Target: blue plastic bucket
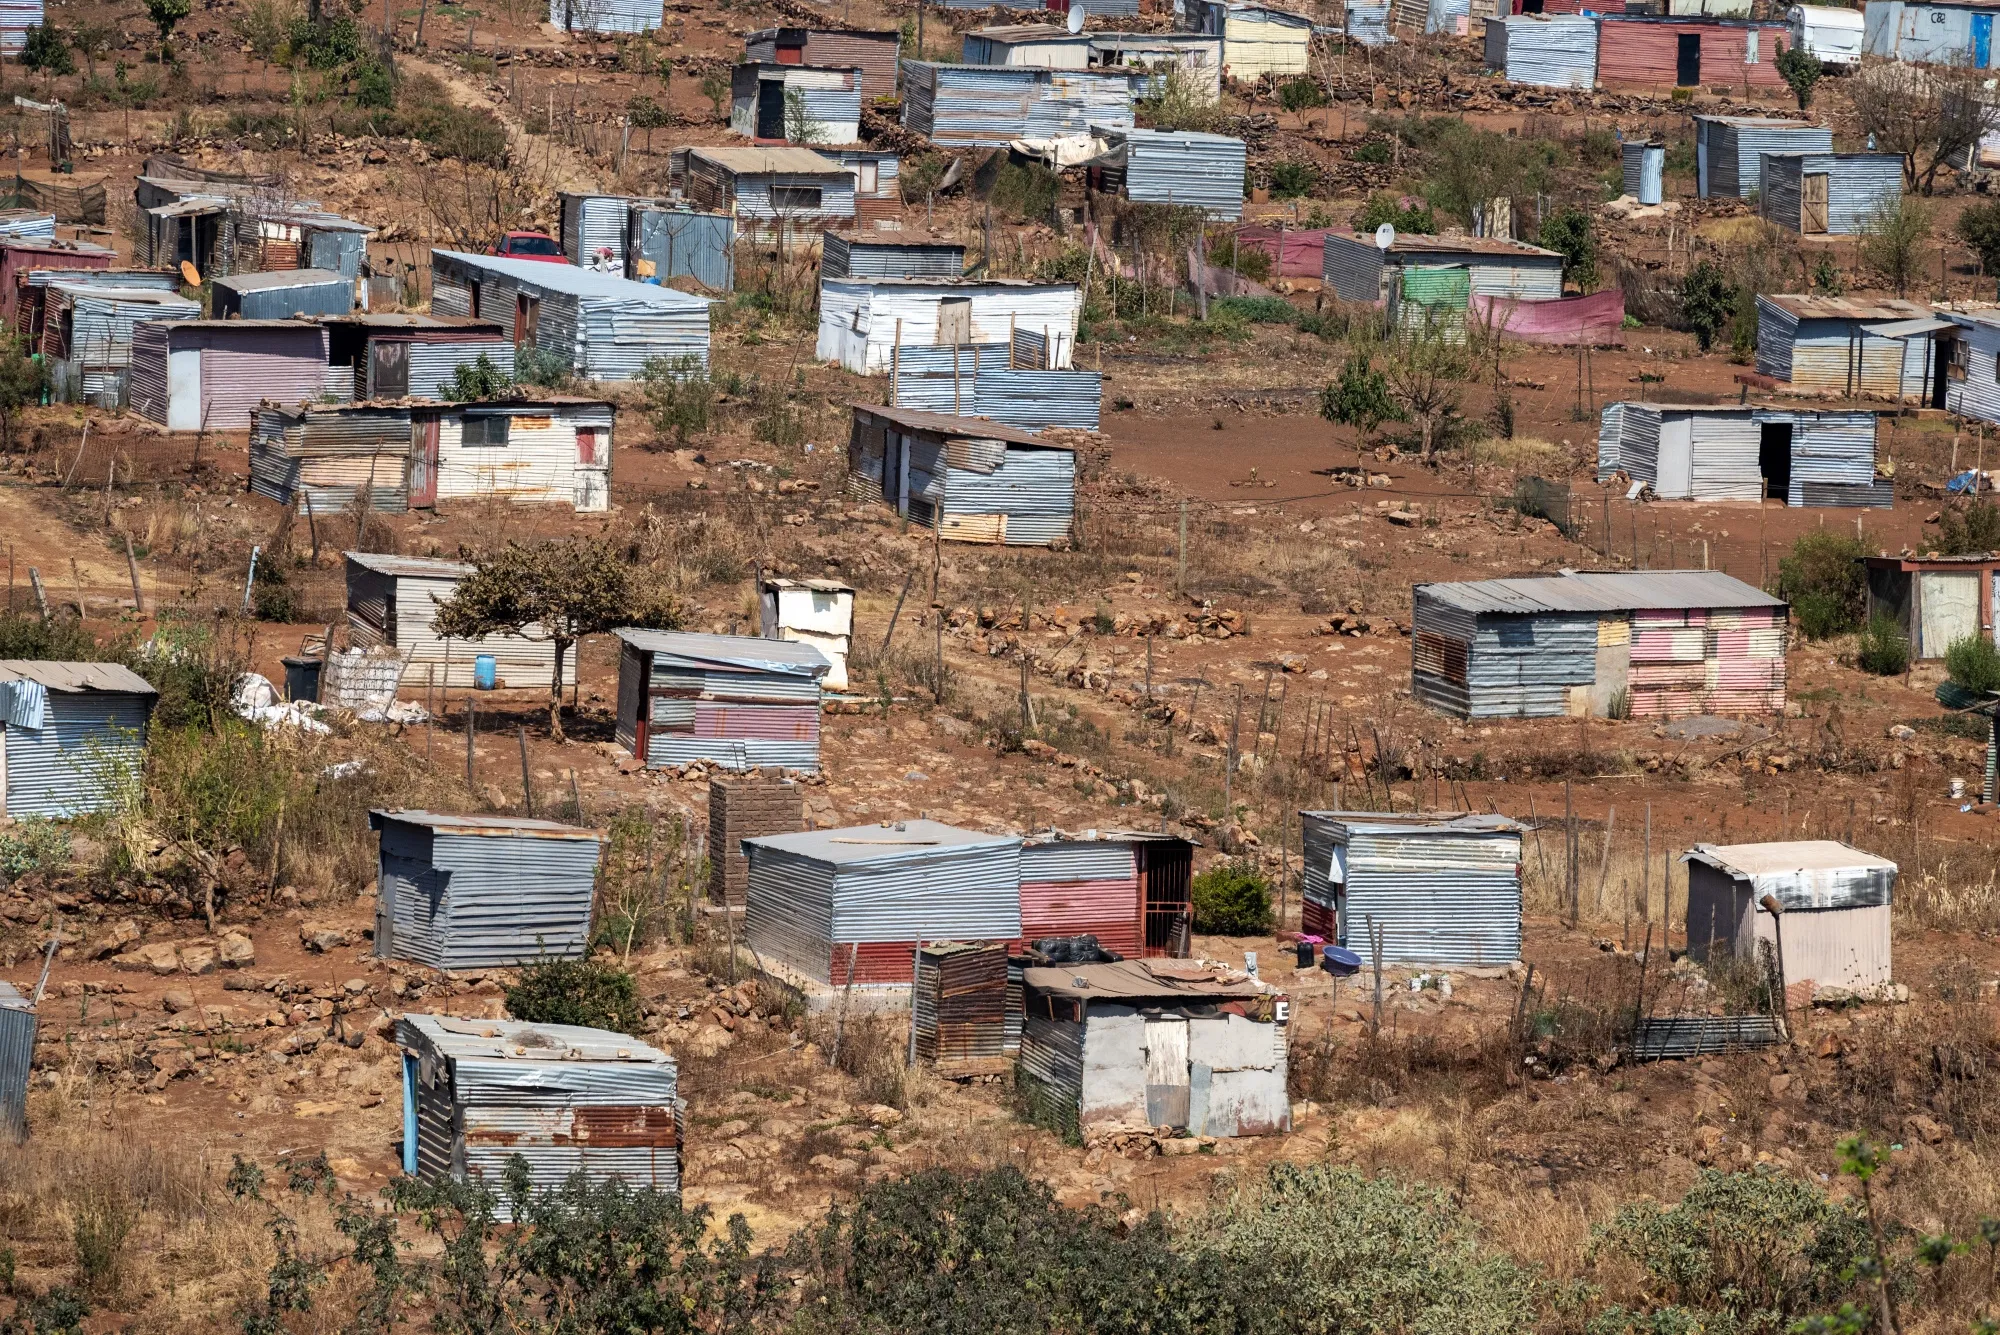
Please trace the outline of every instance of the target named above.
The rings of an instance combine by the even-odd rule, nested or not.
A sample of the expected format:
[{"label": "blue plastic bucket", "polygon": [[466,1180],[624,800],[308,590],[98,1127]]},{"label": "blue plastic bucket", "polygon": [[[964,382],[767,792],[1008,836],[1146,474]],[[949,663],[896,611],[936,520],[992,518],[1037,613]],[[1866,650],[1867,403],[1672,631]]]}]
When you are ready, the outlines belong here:
[{"label": "blue plastic bucket", "polygon": [[474,668],[474,685],[477,690],[495,690],[497,685],[497,661],[495,656],[482,654],[475,657]]}]

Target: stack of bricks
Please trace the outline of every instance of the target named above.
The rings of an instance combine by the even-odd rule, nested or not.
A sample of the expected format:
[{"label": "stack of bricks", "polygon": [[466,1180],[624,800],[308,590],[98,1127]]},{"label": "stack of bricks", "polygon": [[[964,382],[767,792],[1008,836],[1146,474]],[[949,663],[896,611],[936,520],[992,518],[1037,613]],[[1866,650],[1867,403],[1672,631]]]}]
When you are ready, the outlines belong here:
[{"label": "stack of bricks", "polygon": [[712,778],[709,789],[709,843],[711,867],[710,893],[712,902],[737,907],[744,906],[747,881],[747,860],[740,851],[741,839],[796,832],[805,828],[803,794],[795,782],[754,773]]}]

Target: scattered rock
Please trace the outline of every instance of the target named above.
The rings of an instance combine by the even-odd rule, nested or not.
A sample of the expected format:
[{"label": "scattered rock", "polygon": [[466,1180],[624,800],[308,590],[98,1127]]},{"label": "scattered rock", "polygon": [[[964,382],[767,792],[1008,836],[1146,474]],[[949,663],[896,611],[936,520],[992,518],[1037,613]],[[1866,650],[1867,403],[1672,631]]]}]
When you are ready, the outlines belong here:
[{"label": "scattered rock", "polygon": [[1170,1157],[1190,1155],[1200,1152],[1201,1144],[1199,1140],[1191,1137],[1181,1137],[1162,1140],[1159,1145],[1162,1155]]},{"label": "scattered rock", "polygon": [[884,1127],[893,1127],[904,1120],[904,1113],[888,1105],[876,1104],[863,1110],[863,1114],[873,1124]]},{"label": "scattered rock", "polygon": [[176,1014],[192,1010],[196,1004],[192,995],[185,990],[173,989],[166,992],[162,999],[165,1009],[170,1013]]},{"label": "scattered rock", "polygon": [[183,947],[179,953],[180,968],[187,973],[198,975],[212,973],[218,966],[218,952],[214,947],[205,945]]},{"label": "scattered rock", "polygon": [[1951,1135],[1950,1129],[1932,1118],[1922,1115],[1912,1115],[1904,1119],[1904,1128],[1906,1137],[1920,1140],[1928,1144],[1939,1144]]},{"label": "scattered rock", "polygon": [[336,926],[306,922],[300,926],[300,943],[308,950],[315,953],[324,953],[353,944],[349,931]]},{"label": "scattered rock", "polygon": [[223,934],[218,943],[219,961],[226,967],[233,969],[248,967],[255,964],[255,948],[252,940],[245,932],[231,931]]},{"label": "scattered rock", "polygon": [[1906,741],[1914,740],[1917,735],[1914,728],[1906,724],[1899,723],[1889,727],[1886,734],[1891,740]]},{"label": "scattered rock", "polygon": [[1782,1097],[1789,1091],[1793,1083],[1793,1078],[1790,1074],[1782,1073],[1770,1078],[1768,1083],[1771,1095],[1775,1097]]}]

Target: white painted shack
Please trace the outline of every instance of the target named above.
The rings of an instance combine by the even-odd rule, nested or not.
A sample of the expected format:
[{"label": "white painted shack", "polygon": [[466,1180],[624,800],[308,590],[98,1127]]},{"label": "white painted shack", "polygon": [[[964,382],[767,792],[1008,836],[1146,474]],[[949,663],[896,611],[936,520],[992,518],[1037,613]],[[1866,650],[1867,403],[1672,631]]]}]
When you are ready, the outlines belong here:
[{"label": "white painted shack", "polygon": [[144,761],[147,727],[158,692],[132,669],[113,663],[0,659],[0,815],[13,820],[29,816],[63,818],[114,810],[137,781]]},{"label": "white painted shack", "polygon": [[956,346],[1010,344],[1017,332],[1043,335],[1054,352],[1050,370],[1067,369],[1082,308],[1081,289],[1070,283],[1040,283],[1028,279],[822,278],[817,358],[862,376],[893,373],[900,347]]},{"label": "white painted shack", "polygon": [[846,662],[851,645],[855,589],[835,580],[765,577],[760,584],[760,634],[765,638],[806,643],[818,650],[831,666],[822,683],[827,690],[845,690],[848,685]]},{"label": "white painted shack", "polygon": [[402,682],[406,689],[432,682],[440,686],[473,687],[476,656],[495,657],[498,682],[507,689],[544,689],[554,679],[555,647],[534,625],[524,635],[500,634],[473,640],[448,640],[433,629],[437,606],[454,595],[460,583],[476,571],[471,564],[427,558],[345,551],[347,623],[351,645],[365,649],[388,648],[406,659]]},{"label": "white painted shack", "polygon": [[1780,405],[1694,405],[1621,402],[1606,405],[1601,417],[1597,477],[1603,483],[1618,477],[1646,484],[1660,500],[1749,501],[1782,497],[1788,505],[1888,508],[1894,503],[1890,481],[1876,478],[1877,415],[1871,410],[1836,409],[1818,410]]},{"label": "white painted shack", "polygon": [[[1816,990],[1870,993],[1891,983],[1891,903],[1898,864],[1831,839],[1719,846],[1699,843],[1681,858],[1687,867],[1687,938],[1690,957],[1704,964],[1728,956],[1756,965],[1767,948],[1776,954],[1787,987],[1810,982]],[[1775,899],[1776,913],[1764,902]]]},{"label": "white painted shack", "polygon": [[1067,1137],[1090,1142],[1115,1133],[1168,1127],[1191,1136],[1226,1138],[1283,1134],[1291,1127],[1291,1104],[1287,1093],[1289,1001],[1280,990],[1241,971],[1197,961],[1147,959],[1023,970],[1024,1019],[1016,1078],[1033,1120]]},{"label": "white painted shack", "polygon": [[1287,76],[1311,73],[1310,47],[1314,24],[1307,16],[1262,5],[1238,3],[1233,0],[1190,0],[1189,8],[1196,31],[1223,39],[1223,66],[1226,77],[1249,83],[1266,76]]}]

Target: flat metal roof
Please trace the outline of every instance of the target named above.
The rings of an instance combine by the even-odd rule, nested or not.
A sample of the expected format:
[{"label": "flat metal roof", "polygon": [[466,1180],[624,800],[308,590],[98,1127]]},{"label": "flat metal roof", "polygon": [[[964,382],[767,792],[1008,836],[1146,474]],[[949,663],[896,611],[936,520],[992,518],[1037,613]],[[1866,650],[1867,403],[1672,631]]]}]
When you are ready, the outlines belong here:
[{"label": "flat metal roof", "polygon": [[1856,849],[1840,841],[1826,840],[1804,840],[1755,843],[1724,846],[1697,843],[1684,857],[1745,877],[1813,871],[1831,871],[1865,868],[1897,870],[1897,864],[1885,858]]},{"label": "flat metal roof", "polygon": [[1040,992],[1088,1000],[1124,1001],[1163,998],[1198,1003],[1218,1000],[1262,998],[1279,990],[1240,970],[1188,960],[1144,959],[1109,963],[1026,968],[1023,972],[1024,984]]},{"label": "flat metal roof", "polygon": [[604,831],[549,820],[493,815],[437,813],[419,809],[372,809],[369,814],[372,828],[380,829],[383,821],[392,821],[422,826],[436,830],[485,836],[516,835],[583,841],[602,841]]},{"label": "flat metal roof", "polygon": [[214,285],[241,292],[275,290],[331,284],[344,284],[351,281],[338,272],[323,269],[310,268],[302,269],[268,271],[219,277],[213,280]]},{"label": "flat metal roof", "polygon": [[488,270],[547,290],[588,297],[606,297],[657,305],[683,307],[712,305],[712,299],[690,295],[666,286],[640,283],[617,276],[571,265],[434,249],[433,258],[442,257]]},{"label": "flat metal roof", "polygon": [[38,683],[47,689],[65,693],[97,691],[153,695],[157,693],[152,685],[134,671],[118,663],[29,660],[0,660],[0,681],[28,681]]},{"label": "flat metal roof", "polygon": [[988,834],[950,826],[926,819],[914,819],[886,824],[797,832],[743,839],[743,843],[836,864],[863,864],[891,854],[931,848],[996,848],[1021,845],[1019,836]]},{"label": "flat metal roof", "polygon": [[[1815,129],[1822,130],[1828,128],[1813,122],[1780,118],[1695,114],[1691,119],[1745,128]],[[1677,17],[1674,21],[1679,22],[1687,20]]]},{"label": "flat metal roof", "polygon": [[1760,299],[1801,319],[1833,319],[1889,321],[1931,316],[1930,306],[1899,299],[1857,299],[1797,294],[1762,295]]},{"label": "flat metal roof", "polygon": [[1446,605],[1474,613],[1529,614],[1551,612],[1606,612],[1726,607],[1780,607],[1784,601],[1719,571],[1648,571],[1644,572],[1580,572],[1554,576],[1443,583],[1421,583],[1414,587]]},{"label": "flat metal roof", "polygon": [[903,426],[963,438],[999,440],[1003,443],[1025,447],[1075,452],[1072,447],[1044,440],[985,418],[932,412],[873,404],[853,404],[854,411],[868,413]]},{"label": "flat metal roof", "polygon": [[772,147],[693,147],[688,150],[690,157],[698,157],[737,174],[845,175],[847,170],[841,164],[810,149],[788,146]]},{"label": "flat metal roof", "polygon": [[1072,34],[1064,26],[1044,23],[1000,25],[972,30],[971,35],[1006,44],[1057,40],[1088,43],[1091,35],[1081,32]]},{"label": "flat metal roof", "polygon": [[1453,815],[1441,813],[1414,813],[1406,815],[1368,811],[1307,810],[1300,814],[1336,821],[1355,831],[1374,833],[1412,833],[1474,834],[1523,832],[1526,827],[1503,815],[1484,813]]},{"label": "flat metal roof", "polygon": [[423,1014],[406,1014],[399,1017],[445,1054],[457,1060],[529,1062],[533,1063],[584,1062],[674,1064],[671,1055],[629,1035],[587,1027]]},{"label": "flat metal roof", "polygon": [[[1561,259],[1561,254],[1528,243],[1504,238],[1483,238],[1464,236],[1450,237],[1398,232],[1387,253],[1396,255],[1418,253],[1442,253],[1518,257],[1531,256]],[[1326,234],[1375,249],[1374,237],[1337,229],[1329,229]]]},{"label": "flat metal roof", "polygon": [[474,573],[476,568],[472,564],[437,559],[351,551],[342,551],[347,561],[375,573],[399,577],[434,578],[464,578]]},{"label": "flat metal roof", "polygon": [[831,665],[819,651],[807,643],[750,636],[733,636],[622,627],[611,633],[638,650],[694,661],[756,671],[819,676],[830,670]]}]

